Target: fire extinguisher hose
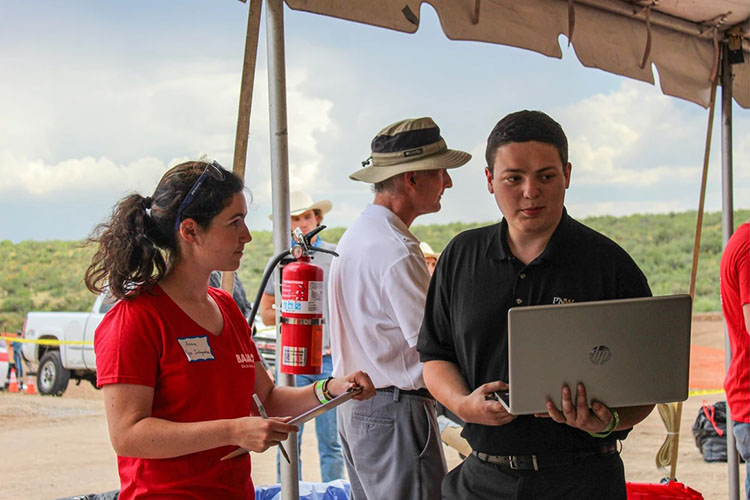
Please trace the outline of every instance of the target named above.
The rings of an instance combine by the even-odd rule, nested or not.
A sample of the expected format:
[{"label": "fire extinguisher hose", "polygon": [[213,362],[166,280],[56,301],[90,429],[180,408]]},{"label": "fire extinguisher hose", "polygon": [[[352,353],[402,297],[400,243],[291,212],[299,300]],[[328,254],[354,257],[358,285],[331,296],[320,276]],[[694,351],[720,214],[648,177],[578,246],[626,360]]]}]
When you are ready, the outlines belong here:
[{"label": "fire extinguisher hose", "polygon": [[291,250],[285,250],[276,256],[268,265],[265,270],[255,299],[253,303],[251,312],[248,320],[250,325],[254,325],[254,320],[259,308],[260,304],[266,285],[278,263],[286,257],[291,254]]}]

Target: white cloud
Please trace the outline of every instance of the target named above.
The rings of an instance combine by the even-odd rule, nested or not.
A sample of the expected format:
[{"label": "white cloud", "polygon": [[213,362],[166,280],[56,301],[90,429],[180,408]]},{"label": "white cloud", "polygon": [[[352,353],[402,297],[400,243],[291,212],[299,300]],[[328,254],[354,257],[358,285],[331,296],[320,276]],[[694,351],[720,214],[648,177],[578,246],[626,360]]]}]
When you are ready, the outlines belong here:
[{"label": "white cloud", "polygon": [[328,142],[336,142],[339,138],[339,128],[331,116],[333,101],[309,95],[305,90],[309,82],[309,72],[306,67],[292,68],[287,77],[287,100],[289,139],[289,163],[290,185],[292,190],[303,189],[310,191],[324,189],[328,184],[322,170],[325,158],[320,149],[321,136]]},{"label": "white cloud", "polygon": [[562,108],[560,114],[569,139],[569,147],[575,183],[583,185],[620,185],[634,188],[657,185],[663,182],[689,181],[700,175],[703,151],[700,141],[696,140],[705,121],[700,114],[690,114],[674,99],[663,95],[655,88],[624,79],[619,88],[607,94],[597,94]]},{"label": "white cloud", "polygon": [[[0,192],[41,196],[72,196],[114,194],[134,188],[149,193],[177,153],[184,160],[205,153],[227,165],[232,164],[239,79],[237,73],[223,69],[219,62],[213,67],[188,63],[174,63],[163,66],[160,71],[167,75],[185,75],[163,78],[123,77],[120,70],[100,68],[85,76],[75,69],[61,70],[58,81],[65,87],[72,79],[97,82],[96,86],[69,87],[64,98],[49,88],[33,97],[21,81],[0,83],[0,90],[7,85],[18,92],[0,92],[4,111],[0,116]],[[319,148],[321,135],[336,141],[340,129],[331,117],[332,101],[306,94],[307,73],[305,68],[289,68],[288,73],[288,106],[290,170],[292,185],[307,186],[311,189],[327,184],[320,168],[325,159]],[[257,201],[265,201],[270,195],[268,108],[265,69],[257,74],[252,116],[247,179]]]},{"label": "white cloud", "polygon": [[571,141],[570,149],[575,152],[575,161],[572,175],[575,184],[588,185],[618,185],[636,188],[657,185],[663,182],[689,181],[699,178],[701,170],[698,159],[695,166],[671,165],[654,165],[647,168],[630,168],[621,158],[624,148],[618,148],[615,144],[601,145],[596,148],[592,147],[588,137],[580,136]]},{"label": "white cloud", "polygon": [[58,163],[48,164],[40,160],[30,160],[6,150],[0,152],[0,175],[3,179],[0,189],[0,194],[6,197],[26,197],[30,198],[68,200],[79,199],[83,196],[100,199],[105,195],[130,191],[151,192],[166,168],[164,163],[154,158],[142,158],[125,165],[118,165],[106,157],[97,158],[89,157],[65,160]]}]

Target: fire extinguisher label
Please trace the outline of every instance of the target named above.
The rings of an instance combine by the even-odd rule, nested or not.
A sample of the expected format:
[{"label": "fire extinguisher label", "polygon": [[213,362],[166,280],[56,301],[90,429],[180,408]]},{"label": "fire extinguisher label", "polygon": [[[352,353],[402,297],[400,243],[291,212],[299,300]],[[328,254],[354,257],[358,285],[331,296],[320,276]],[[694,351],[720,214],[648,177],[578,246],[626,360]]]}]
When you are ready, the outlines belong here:
[{"label": "fire extinguisher label", "polygon": [[320,281],[311,281],[307,282],[308,287],[305,287],[305,282],[299,281],[284,281],[282,284],[282,301],[281,308],[282,312],[304,314],[324,314],[324,282]]},{"label": "fire extinguisher label", "polygon": [[308,349],[304,347],[287,346],[283,346],[283,365],[290,366],[305,366],[307,363],[307,357]]}]

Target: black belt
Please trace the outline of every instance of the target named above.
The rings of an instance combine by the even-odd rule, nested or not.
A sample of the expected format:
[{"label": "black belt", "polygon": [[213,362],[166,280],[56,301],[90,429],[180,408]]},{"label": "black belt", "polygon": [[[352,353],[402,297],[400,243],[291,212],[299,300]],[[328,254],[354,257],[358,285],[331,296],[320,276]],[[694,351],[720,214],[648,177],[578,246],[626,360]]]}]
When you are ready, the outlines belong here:
[{"label": "black belt", "polygon": [[616,443],[614,442],[592,448],[556,454],[515,456],[507,456],[489,455],[485,453],[474,451],[472,453],[475,457],[484,462],[507,467],[514,470],[532,470],[536,471],[570,464],[574,460],[578,459],[610,454],[618,452]]},{"label": "black belt", "polygon": [[399,401],[401,395],[419,396],[425,398],[434,399],[430,392],[426,388],[422,388],[414,390],[404,390],[393,386],[378,388],[375,390],[378,392],[389,392],[394,394],[393,399],[395,401]]}]

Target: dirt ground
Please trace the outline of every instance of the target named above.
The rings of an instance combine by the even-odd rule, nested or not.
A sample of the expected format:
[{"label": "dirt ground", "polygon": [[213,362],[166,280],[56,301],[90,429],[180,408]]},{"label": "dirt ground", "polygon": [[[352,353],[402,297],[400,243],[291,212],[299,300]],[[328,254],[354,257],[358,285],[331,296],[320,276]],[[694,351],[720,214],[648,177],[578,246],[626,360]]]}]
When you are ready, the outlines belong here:
[{"label": "dirt ground", "polygon": [[[78,386],[72,384],[61,399],[35,395],[0,393],[0,448],[3,452],[0,468],[0,498],[39,499],[45,500],[92,493],[101,493],[119,488],[115,455],[110,446],[100,392],[95,390],[86,382]],[[711,402],[723,399],[723,393],[702,393],[690,397],[684,404],[681,422],[677,480],[702,493],[707,500],[728,498],[728,468],[726,463],[705,463],[695,445],[690,430],[703,400]],[[718,315],[697,316],[693,324],[694,355],[691,372],[691,387],[703,390],[720,388],[723,375],[723,358],[724,338],[723,323]],[[656,409],[646,420],[637,426],[621,447],[628,482],[655,483],[668,474],[655,468],[655,457],[666,436],[666,430]],[[308,423],[303,436],[303,480],[320,481],[314,429]],[[253,478],[257,485],[275,483],[275,451],[271,450],[263,454],[253,455]],[[457,453],[446,447],[449,469],[461,462]],[[744,465],[740,472],[740,485],[744,484]]]}]

